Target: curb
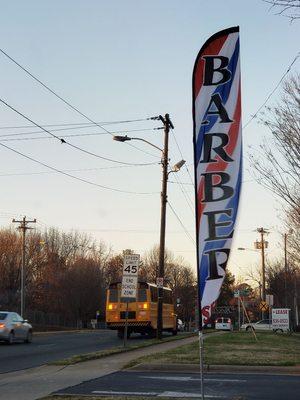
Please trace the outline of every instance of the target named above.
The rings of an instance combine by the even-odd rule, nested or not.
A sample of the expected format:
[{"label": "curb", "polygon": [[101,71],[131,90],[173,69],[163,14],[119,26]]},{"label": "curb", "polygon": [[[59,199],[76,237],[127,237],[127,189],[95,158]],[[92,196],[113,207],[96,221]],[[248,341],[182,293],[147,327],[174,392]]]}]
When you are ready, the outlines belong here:
[{"label": "curb", "polygon": [[60,334],[77,333],[86,333],[98,331],[96,330],[88,329],[84,330],[80,329],[82,330],[78,330],[60,331],[47,331],[37,332],[33,330],[33,335],[36,336],[50,335],[55,334],[53,335]]},{"label": "curb", "polygon": [[[160,345],[172,343],[178,343],[178,347],[185,344],[180,343],[180,342],[188,339],[192,339],[197,340],[196,336],[192,334],[192,335],[181,335],[175,339],[171,339],[163,341],[153,343],[149,343],[145,342],[136,347],[135,345],[126,347],[119,347],[121,346],[111,348],[89,353],[77,354],[67,358],[48,363],[48,365],[72,365],[79,364],[85,362],[93,361],[107,357],[118,355],[122,354],[141,350]],[[72,361],[75,356],[75,359],[78,355],[84,358],[73,362]],[[83,357],[88,356],[88,359]]]},{"label": "curb", "polygon": [[[300,375],[300,366],[260,366],[238,365],[210,365],[204,364],[204,372],[225,372],[229,373],[231,372],[248,373],[281,374],[291,374]],[[191,373],[200,373],[200,368],[198,364],[146,364],[142,363],[135,366],[129,368],[125,371],[131,372],[137,371],[152,372],[168,372]]]}]

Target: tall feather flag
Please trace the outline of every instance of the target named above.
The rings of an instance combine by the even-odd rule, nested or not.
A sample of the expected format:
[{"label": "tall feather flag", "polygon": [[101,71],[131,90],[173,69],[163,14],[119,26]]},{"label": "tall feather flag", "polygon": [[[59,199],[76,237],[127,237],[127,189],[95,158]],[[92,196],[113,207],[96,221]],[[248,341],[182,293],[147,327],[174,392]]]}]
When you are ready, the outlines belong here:
[{"label": "tall feather flag", "polygon": [[194,129],[193,133],[195,180],[196,221],[199,303],[201,307],[200,330],[203,323],[208,322],[213,308],[219,296],[225,273],[231,247],[238,207],[241,186],[242,164],[241,105],[239,46],[239,27],[233,27],[217,33],[208,39],[201,49],[196,59],[193,74],[193,115]]}]

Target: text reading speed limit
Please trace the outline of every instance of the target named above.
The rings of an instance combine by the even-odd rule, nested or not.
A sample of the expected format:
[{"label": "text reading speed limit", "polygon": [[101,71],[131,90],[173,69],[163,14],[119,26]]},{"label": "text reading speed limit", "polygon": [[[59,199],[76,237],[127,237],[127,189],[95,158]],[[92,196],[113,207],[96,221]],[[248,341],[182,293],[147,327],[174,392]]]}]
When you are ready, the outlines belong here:
[{"label": "text reading speed limit", "polygon": [[126,255],[124,260],[123,271],[123,275],[137,276],[138,274],[139,261],[140,259],[139,255]]}]

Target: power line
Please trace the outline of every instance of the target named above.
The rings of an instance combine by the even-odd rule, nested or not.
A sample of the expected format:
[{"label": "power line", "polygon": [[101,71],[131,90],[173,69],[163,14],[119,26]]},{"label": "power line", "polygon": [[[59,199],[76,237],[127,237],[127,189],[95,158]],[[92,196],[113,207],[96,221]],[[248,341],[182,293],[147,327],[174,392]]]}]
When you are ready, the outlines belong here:
[{"label": "power line", "polygon": [[[87,127],[96,127],[98,126],[94,124],[96,123],[81,122],[79,123],[71,123],[49,124],[43,124],[44,127],[60,127],[64,126],[65,127],[69,126],[71,128],[65,128],[68,129],[74,129],[78,128],[79,129]],[[152,120],[151,116],[148,118],[128,120],[110,121],[97,122],[97,124],[106,125],[113,125],[132,122],[143,121]],[[19,125],[17,126],[0,126],[0,130],[7,129],[23,129],[32,128],[32,125]]]},{"label": "power line", "polygon": [[[133,166],[127,166],[122,165],[118,166],[103,167],[91,168],[74,169],[66,170],[61,170],[64,172],[81,172],[94,171],[111,169],[130,168],[135,167]],[[5,173],[1,174],[0,172],[0,177],[15,176],[22,176],[39,175],[50,174],[55,173],[55,171],[49,172],[51,171],[39,171],[37,172],[29,172],[9,173]]]},{"label": "power line", "polygon": [[[175,178],[180,187],[182,193],[194,217],[195,214],[194,207],[193,203],[184,187],[181,182],[180,178],[175,174]],[[183,159],[184,159],[182,152],[178,143],[173,129],[172,130],[173,138],[176,144],[178,150],[182,160]],[[192,184],[193,184],[193,181],[189,170],[185,162],[184,167],[188,174]]]},{"label": "power line", "polygon": [[[113,136],[107,129],[93,120],[74,106],[68,101],[63,98],[29,71],[29,70],[24,67],[9,55],[2,49],[0,49],[0,52],[4,55],[11,61],[15,64],[20,68],[33,79],[41,85],[47,90],[69,107],[83,117],[109,134]],[[145,152],[144,151],[133,145],[128,143],[125,143],[128,145],[143,152]],[[155,117],[149,117],[148,120],[156,120],[159,118]]]},{"label": "power line", "polygon": [[[184,159],[184,158],[179,145],[178,143],[173,129],[172,128],[172,132],[174,140],[176,144],[178,150],[182,159]],[[188,167],[186,163],[185,162],[184,166],[188,174],[192,184],[194,184],[194,182],[191,175]]]},{"label": "power line", "polygon": [[157,164],[156,162],[152,163],[129,163],[116,160],[105,157],[84,149],[60,138],[54,134],[50,131],[44,128],[40,125],[19,111],[2,99],[0,97],[0,102],[1,102],[10,109],[16,113],[42,130],[50,135],[54,138],[60,141],[60,143],[65,144],[77,150],[89,155],[115,163],[126,165],[153,165]]},{"label": "power line", "polygon": [[145,195],[152,194],[156,194],[159,192],[137,192],[127,191],[102,185],[87,180],[70,174],[44,163],[29,156],[10,147],[2,143],[0,143],[0,147],[1,146],[23,157],[41,165],[51,170],[74,179],[88,184],[93,186],[100,187],[100,188],[112,191],[130,194],[140,194]]},{"label": "power line", "polygon": [[290,72],[291,68],[300,56],[300,55],[299,51],[298,53],[291,63],[288,67],[286,71],[280,79],[278,83],[275,87],[270,93],[267,97],[265,101],[263,103],[257,110],[254,115],[252,115],[248,121],[244,124],[243,129],[245,129],[257,116],[260,111],[267,103],[271,97],[278,88],[288,73]]},{"label": "power line", "polygon": [[181,182],[177,176],[177,174],[174,174],[176,181],[177,179],[177,184],[179,184],[181,191],[191,211],[194,217],[194,214],[195,216],[194,209],[193,205],[190,200],[187,194],[188,193],[185,189]]},{"label": "power line", "polygon": [[196,245],[196,243],[193,237],[192,237],[187,229],[177,214],[172,206],[168,200],[168,204],[171,210],[182,227],[187,236],[193,243],[194,244]]},{"label": "power line", "polygon": [[[17,136],[26,135],[24,136],[41,133],[44,131],[39,131],[37,132],[33,132],[25,133],[27,132],[20,133],[8,134],[4,135],[0,135],[1,141],[21,141],[49,139],[52,139],[52,137],[39,136],[37,137],[21,137],[15,138],[15,136]],[[59,136],[60,140],[61,138],[74,137],[87,137],[91,136],[108,135],[105,133],[97,132],[95,133],[90,133],[72,134]],[[122,133],[139,132],[153,130],[153,128],[148,128],[150,129],[141,129],[127,130],[115,131],[111,133]],[[56,130],[49,130],[49,132],[59,131],[62,130],[66,130],[64,129],[58,129]],[[160,157],[156,156],[154,156],[158,158]]]}]

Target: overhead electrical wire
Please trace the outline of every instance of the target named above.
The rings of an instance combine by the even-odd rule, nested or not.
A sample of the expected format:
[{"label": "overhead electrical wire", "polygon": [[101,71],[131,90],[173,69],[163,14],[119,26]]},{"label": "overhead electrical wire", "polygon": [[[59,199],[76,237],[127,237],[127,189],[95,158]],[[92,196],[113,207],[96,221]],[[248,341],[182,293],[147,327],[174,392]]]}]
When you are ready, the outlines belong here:
[{"label": "overhead electrical wire", "polygon": [[261,109],[263,109],[271,97],[278,88],[286,76],[290,71],[293,65],[298,59],[300,56],[300,52],[298,52],[296,56],[288,67],[286,71],[280,79],[276,86],[275,87],[269,94],[265,100],[262,104],[257,110],[244,125],[243,128],[244,129],[256,118]]},{"label": "overhead electrical wire", "polygon": [[[70,128],[68,129],[81,129],[87,127],[96,127],[98,126],[94,124],[96,123],[84,122],[82,122],[78,123],[69,123],[47,124],[43,124],[44,127],[65,127],[69,126]],[[109,121],[97,122],[97,124],[104,125],[114,125],[118,124],[135,122],[140,121],[145,121],[153,119],[151,118],[145,118],[141,119],[124,120],[114,121]],[[32,128],[32,125],[19,125],[17,126],[0,126],[0,130],[7,129],[23,129]]]},{"label": "overhead electrical wire", "polygon": [[149,163],[130,163],[117,160],[102,156],[99,155],[88,150],[82,148],[64,140],[59,137],[51,132],[51,131],[44,128],[40,125],[22,113],[2,99],[0,97],[0,102],[19,115],[39,128],[46,133],[50,135],[54,138],[60,141],[60,143],[65,144],[75,149],[91,156],[115,163],[126,165],[133,165],[137,166],[144,165],[153,165],[157,164],[157,162]]},{"label": "overhead electrical wire", "polygon": [[[44,133],[44,131],[40,130],[39,131],[23,132],[14,133],[0,134],[0,138],[4,137],[5,138],[9,137],[7,138],[18,136],[27,136],[42,133]],[[138,129],[124,130],[112,131],[111,133],[115,134],[118,133],[128,133],[135,132],[152,131],[156,129],[154,128],[146,128],[142,129]],[[92,126],[87,126],[89,127],[84,126],[76,127],[63,128],[55,129],[49,129],[49,132],[56,132],[70,130],[84,129],[88,128],[95,127],[94,125]],[[104,132],[95,132],[97,133],[79,134],[69,135],[69,137],[76,136],[104,135],[108,134]]]},{"label": "overhead electrical wire", "polygon": [[[60,171],[67,172],[79,172],[94,171],[112,169],[126,168],[135,167],[133,166],[120,165],[118,166],[103,167],[91,168],[74,169],[66,170],[62,170]],[[18,172],[12,173],[0,173],[0,177],[17,176],[23,176],[38,175],[42,175],[56,173],[56,171],[39,171],[37,172],[22,172],[16,173]],[[144,167],[146,166],[142,166],[140,167]]]},{"label": "overhead electrical wire", "polygon": [[182,227],[186,235],[192,242],[192,243],[196,245],[196,243],[193,237],[192,237],[187,229],[181,220],[172,206],[168,200],[168,203],[167,203],[174,215]]},{"label": "overhead electrical wire", "polygon": [[160,192],[136,192],[123,190],[98,184],[94,182],[78,177],[51,166],[43,162],[33,158],[21,152],[6,145],[2,143],[0,143],[0,147],[1,146],[23,157],[41,165],[51,170],[74,179],[93,186],[112,191],[130,194],[139,194],[143,195],[156,194]]},{"label": "overhead electrical wire", "polygon": [[[178,150],[182,159],[184,159],[182,152],[178,143],[173,129],[171,129],[172,134]],[[194,185],[194,182],[191,175],[188,167],[186,163],[185,162],[184,166],[188,174],[192,184]]]},{"label": "overhead electrical wire", "polygon": [[[4,55],[11,61],[15,64],[20,68],[33,79],[41,85],[47,90],[69,107],[83,117],[106,132],[112,136],[113,136],[113,134],[101,125],[96,122],[89,117],[84,113],[82,112],[76,107],[59,95],[53,90],[34,75],[27,69],[24,67],[2,49],[0,47],[0,52]],[[149,154],[148,153],[129,143],[125,142],[127,145],[139,150],[147,154]],[[149,120],[157,120],[160,118],[156,117],[150,117],[146,119]]]},{"label": "overhead electrical wire", "polygon": [[174,176],[177,181],[176,183],[179,184],[181,191],[186,200],[187,203],[193,215],[194,217],[195,215],[194,208],[192,203],[187,194],[188,193],[185,189],[181,183],[181,182],[177,176],[177,174],[174,174]]},{"label": "overhead electrical wire", "polygon": [[[182,184],[180,178],[175,173],[175,179],[177,182],[175,183],[179,184],[180,188],[181,191],[187,203],[189,208],[194,216],[195,216],[195,213],[193,201],[190,198],[188,194],[189,193]],[[182,152],[178,143],[173,129],[171,129],[172,134],[178,150],[182,160],[183,159],[184,159]],[[192,186],[193,185],[194,185],[190,172],[185,162],[184,166],[190,178]]]}]

